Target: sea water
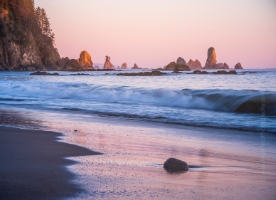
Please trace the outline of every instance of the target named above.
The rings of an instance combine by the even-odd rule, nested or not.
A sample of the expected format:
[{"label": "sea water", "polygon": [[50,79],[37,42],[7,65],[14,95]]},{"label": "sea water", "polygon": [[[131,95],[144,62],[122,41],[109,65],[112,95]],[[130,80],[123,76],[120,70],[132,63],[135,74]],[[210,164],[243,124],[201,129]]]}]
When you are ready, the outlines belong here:
[{"label": "sea water", "polygon": [[[276,133],[276,70],[240,70],[237,75],[218,75],[210,74],[204,75],[188,74],[191,72],[175,73],[169,72],[165,75],[148,77],[140,76],[118,76],[119,71],[95,71],[83,72],[87,75],[79,75],[75,72],[59,72],[60,76],[33,76],[28,72],[0,72],[0,109],[18,108],[53,113],[65,113],[76,114],[79,118],[93,116],[125,118],[135,120],[140,120],[155,123],[177,124],[179,125],[236,129],[250,131],[262,131]],[[246,103],[255,98],[258,109],[251,112],[250,104]],[[137,72],[148,70],[137,70]],[[133,70],[124,72],[134,72]]]}]

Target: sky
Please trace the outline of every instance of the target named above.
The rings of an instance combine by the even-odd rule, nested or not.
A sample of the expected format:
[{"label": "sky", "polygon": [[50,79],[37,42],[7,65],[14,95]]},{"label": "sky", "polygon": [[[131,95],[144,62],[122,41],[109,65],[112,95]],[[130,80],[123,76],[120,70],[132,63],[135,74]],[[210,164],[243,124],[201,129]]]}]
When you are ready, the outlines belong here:
[{"label": "sky", "polygon": [[204,67],[207,57],[207,51],[209,47],[215,47],[218,63],[227,63],[232,69],[236,63],[240,62],[244,68],[250,69],[257,68],[276,68],[276,0],[149,0],[44,0],[35,0],[35,5],[44,8],[49,16],[52,29],[56,36],[56,45],[61,57],[78,58],[81,51],[85,50],[89,52],[94,63],[104,63],[106,54],[111,57],[111,62],[116,66],[126,62],[130,68],[136,63],[141,68],[156,68],[164,66],[180,57],[184,58],[186,61],[198,59]]}]

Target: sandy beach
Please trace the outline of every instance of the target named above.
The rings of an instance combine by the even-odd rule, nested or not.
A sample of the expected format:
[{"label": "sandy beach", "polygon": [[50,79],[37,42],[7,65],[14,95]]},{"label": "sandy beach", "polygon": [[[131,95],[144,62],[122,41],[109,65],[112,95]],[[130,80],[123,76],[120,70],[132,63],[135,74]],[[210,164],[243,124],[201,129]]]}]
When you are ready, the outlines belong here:
[{"label": "sandy beach", "polygon": [[2,127],[0,125],[0,159],[1,163],[0,168],[0,199],[29,199],[60,199],[66,197],[74,196],[83,190],[77,185],[71,182],[75,176],[72,172],[68,171],[65,166],[76,164],[74,161],[66,159],[66,157],[79,156],[97,155],[99,154],[85,148],[74,145],[63,143],[56,140],[63,134],[51,132],[26,130]]},{"label": "sandy beach", "polygon": [[[276,193],[276,166],[275,147],[276,139],[274,134],[265,134],[263,140],[259,133],[221,129],[206,128],[159,124],[155,124],[130,120],[126,120],[110,117],[82,118],[76,115],[58,114],[33,113],[29,112],[23,116],[36,116],[45,130],[50,130],[64,133],[63,136],[54,132],[26,131],[18,129],[1,128],[1,150],[1,160],[7,160],[7,164],[1,166],[1,173],[5,174],[4,185],[6,189],[2,191],[1,195],[11,195],[11,199],[16,196],[35,195],[48,199],[52,197],[67,197],[66,199],[198,199],[275,199]],[[175,157],[186,161],[190,168],[188,172],[179,174],[169,174],[163,168],[163,162],[170,157]],[[23,187],[15,191],[12,186],[16,183]],[[94,156],[90,150],[102,152],[102,155]],[[68,144],[53,141],[58,137]],[[18,168],[10,168],[17,162],[16,166],[23,166]],[[17,161],[18,156],[27,159]],[[17,152],[12,157],[9,152]],[[70,161],[61,157],[70,157]],[[28,145],[34,142],[34,146]],[[43,147],[40,151],[37,147]],[[14,173],[19,174],[15,178]],[[20,142],[19,146],[15,145]]]}]

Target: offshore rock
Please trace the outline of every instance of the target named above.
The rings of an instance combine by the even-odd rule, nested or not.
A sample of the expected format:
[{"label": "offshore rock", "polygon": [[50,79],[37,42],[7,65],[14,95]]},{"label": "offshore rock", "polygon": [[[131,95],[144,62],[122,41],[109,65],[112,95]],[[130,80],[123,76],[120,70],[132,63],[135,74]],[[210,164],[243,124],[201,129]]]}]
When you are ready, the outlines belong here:
[{"label": "offshore rock", "polygon": [[106,56],[106,58],[103,69],[115,69],[114,66],[110,61],[110,57],[108,56]]},{"label": "offshore rock", "polygon": [[237,69],[243,69],[242,65],[240,64],[242,63],[237,63],[234,68]]},{"label": "offshore rock", "polygon": [[63,71],[83,71],[83,69],[77,61],[78,60],[72,59],[71,60],[69,59],[66,63],[63,68]]},{"label": "offshore rock", "polygon": [[136,62],[132,68],[133,69],[139,69],[138,64],[137,66]]},{"label": "offshore rock", "polygon": [[211,46],[208,50],[206,63],[205,64],[204,69],[215,69],[217,68],[216,63],[217,65],[216,54],[215,49],[212,47]]},{"label": "offshore rock", "polygon": [[84,70],[93,70],[94,68],[93,69],[93,64],[91,56],[87,51],[83,51],[80,53],[80,57],[81,58],[77,59],[77,61]]},{"label": "offshore rock", "polygon": [[200,61],[197,60],[197,59],[194,61],[190,59],[188,63],[187,62],[187,66],[191,69],[202,69],[202,65],[201,65]]},{"label": "offshore rock", "polygon": [[165,74],[167,74],[162,72],[155,70],[151,72],[147,72],[131,73],[119,73],[116,75],[121,76],[160,76]]},{"label": "offshore rock", "polygon": [[164,168],[167,172],[174,173],[184,172],[189,170],[188,164],[185,162],[181,160],[174,158],[170,158],[166,160],[164,164]]},{"label": "offshore rock", "polygon": [[168,70],[179,71],[189,71],[190,69],[187,65],[181,64],[177,64],[176,62],[173,62],[169,63],[166,67],[165,65],[164,70]]},{"label": "offshore rock", "polygon": [[127,63],[126,62],[121,65],[121,69],[127,69]]},{"label": "offshore rock", "polygon": [[31,75],[48,75],[57,76],[60,74],[58,73],[51,73],[38,71],[30,74]]},{"label": "offshore rock", "polygon": [[225,63],[220,63],[216,64],[216,69],[229,69],[229,66]]},{"label": "offshore rock", "polygon": [[179,57],[176,62],[178,64],[182,65],[186,65],[186,61],[181,57]]}]

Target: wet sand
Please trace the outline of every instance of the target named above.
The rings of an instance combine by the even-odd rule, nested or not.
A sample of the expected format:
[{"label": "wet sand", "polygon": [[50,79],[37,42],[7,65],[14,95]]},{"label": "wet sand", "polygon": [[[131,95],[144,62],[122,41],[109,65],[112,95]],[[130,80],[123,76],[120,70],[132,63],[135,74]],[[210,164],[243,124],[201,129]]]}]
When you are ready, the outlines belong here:
[{"label": "wet sand", "polygon": [[73,197],[84,191],[77,185],[71,182],[75,176],[74,174],[66,169],[66,166],[76,164],[76,162],[71,160],[65,159],[65,157],[83,156],[94,155],[99,155],[97,153],[82,147],[64,143],[57,141],[62,134],[53,132],[48,132],[36,130],[26,130],[3,127],[0,126],[0,199],[10,200],[19,199],[60,199],[66,197]]},{"label": "wet sand", "polygon": [[[36,112],[24,114],[30,118],[36,117],[40,122],[43,129],[65,133],[61,138],[65,142],[88,148],[103,153],[102,155],[94,156],[75,157],[70,159],[79,163],[65,168],[75,174],[70,180],[83,191],[71,191],[76,195],[66,199],[223,199],[274,200],[276,196],[276,136],[272,134],[208,128],[191,127],[153,123],[149,123],[108,117],[95,117],[63,113],[49,113]],[[186,173],[176,174],[169,174],[163,168],[164,161],[171,156],[187,161],[191,169]]]}]

